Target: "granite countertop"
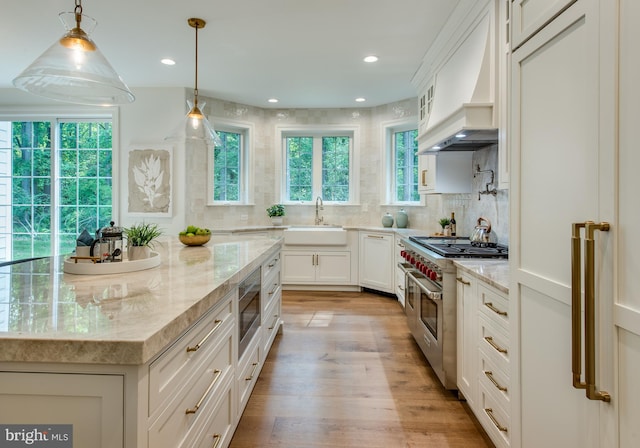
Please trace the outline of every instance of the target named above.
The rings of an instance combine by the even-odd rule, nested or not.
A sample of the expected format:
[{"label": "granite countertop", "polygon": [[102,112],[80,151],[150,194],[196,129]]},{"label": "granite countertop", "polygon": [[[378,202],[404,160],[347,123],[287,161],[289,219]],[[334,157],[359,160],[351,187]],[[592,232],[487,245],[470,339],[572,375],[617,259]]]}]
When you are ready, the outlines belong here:
[{"label": "granite countertop", "polygon": [[507,294],[509,293],[509,264],[508,260],[465,259],[457,259],[453,262],[459,269],[472,275],[489,284],[499,290]]},{"label": "granite countertop", "polygon": [[228,236],[214,235],[206,246],[190,247],[182,245],[177,239],[163,242],[157,248],[162,264],[151,269],[121,274],[89,275],[76,275],[63,272],[64,257],[42,259],[0,267],[0,283],[6,289],[0,300],[0,362],[51,362],[137,365],[146,363],[176,338],[235,287],[237,283],[263,262],[281,243],[281,239],[258,236]]}]

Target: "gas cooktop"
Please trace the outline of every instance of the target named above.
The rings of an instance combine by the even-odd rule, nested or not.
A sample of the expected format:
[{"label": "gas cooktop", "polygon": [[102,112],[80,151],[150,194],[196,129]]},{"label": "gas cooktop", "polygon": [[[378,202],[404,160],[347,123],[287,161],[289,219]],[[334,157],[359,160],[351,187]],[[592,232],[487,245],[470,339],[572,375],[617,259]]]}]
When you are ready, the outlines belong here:
[{"label": "gas cooktop", "polygon": [[444,237],[412,236],[408,238],[415,243],[445,258],[508,258],[508,246],[498,244],[494,247],[479,247],[471,244],[469,238],[459,237]]}]

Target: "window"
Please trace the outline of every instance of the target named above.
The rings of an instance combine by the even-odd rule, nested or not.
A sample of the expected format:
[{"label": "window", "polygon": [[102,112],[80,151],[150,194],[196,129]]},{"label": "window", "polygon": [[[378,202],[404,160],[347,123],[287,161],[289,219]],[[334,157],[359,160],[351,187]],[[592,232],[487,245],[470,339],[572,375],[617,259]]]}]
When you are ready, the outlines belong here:
[{"label": "window", "polygon": [[209,196],[208,201],[210,205],[242,204],[251,203],[251,188],[252,182],[249,163],[251,153],[249,136],[253,125],[238,123],[224,123],[216,122],[216,130],[222,144],[210,149],[209,190]]},{"label": "window", "polygon": [[325,202],[344,203],[353,203],[355,196],[354,161],[356,161],[354,147],[354,131],[341,132],[283,132],[283,174],[282,187],[283,202],[311,202],[318,196],[322,197]]},{"label": "window", "polygon": [[59,119],[35,121],[0,121],[0,241],[0,262],[69,253],[74,250],[78,235],[85,229],[92,235],[99,228],[106,226],[113,217],[112,175],[113,171],[112,148],[112,124],[110,119],[86,120]]},{"label": "window", "polygon": [[418,180],[417,129],[408,130],[393,132],[392,145],[393,172],[394,172],[393,202],[418,202],[420,199],[418,191]]}]

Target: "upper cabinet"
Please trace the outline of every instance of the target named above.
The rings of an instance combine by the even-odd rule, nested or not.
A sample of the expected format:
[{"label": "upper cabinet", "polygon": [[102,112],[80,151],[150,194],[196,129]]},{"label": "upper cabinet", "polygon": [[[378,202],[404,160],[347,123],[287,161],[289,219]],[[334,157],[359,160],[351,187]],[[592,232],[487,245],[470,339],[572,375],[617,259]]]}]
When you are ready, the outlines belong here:
[{"label": "upper cabinet", "polygon": [[517,48],[551,21],[564,10],[577,0],[538,0],[534,1],[524,0],[512,0],[512,48]]}]

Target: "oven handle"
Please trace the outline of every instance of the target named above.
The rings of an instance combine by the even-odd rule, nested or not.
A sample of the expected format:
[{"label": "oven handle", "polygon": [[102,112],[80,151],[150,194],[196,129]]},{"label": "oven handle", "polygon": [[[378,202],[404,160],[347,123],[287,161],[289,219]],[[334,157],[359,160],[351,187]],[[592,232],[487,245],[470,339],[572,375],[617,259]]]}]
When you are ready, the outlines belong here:
[{"label": "oven handle", "polygon": [[407,263],[400,262],[396,265],[406,274],[409,272],[419,272],[416,268],[410,265],[409,269],[406,265]]},{"label": "oven handle", "polygon": [[[422,282],[414,275],[418,271],[407,271],[406,274],[431,300],[438,301],[442,301],[442,289],[437,287],[437,290],[431,290]],[[425,277],[420,276],[422,279],[427,280],[431,283],[431,281]]]}]

